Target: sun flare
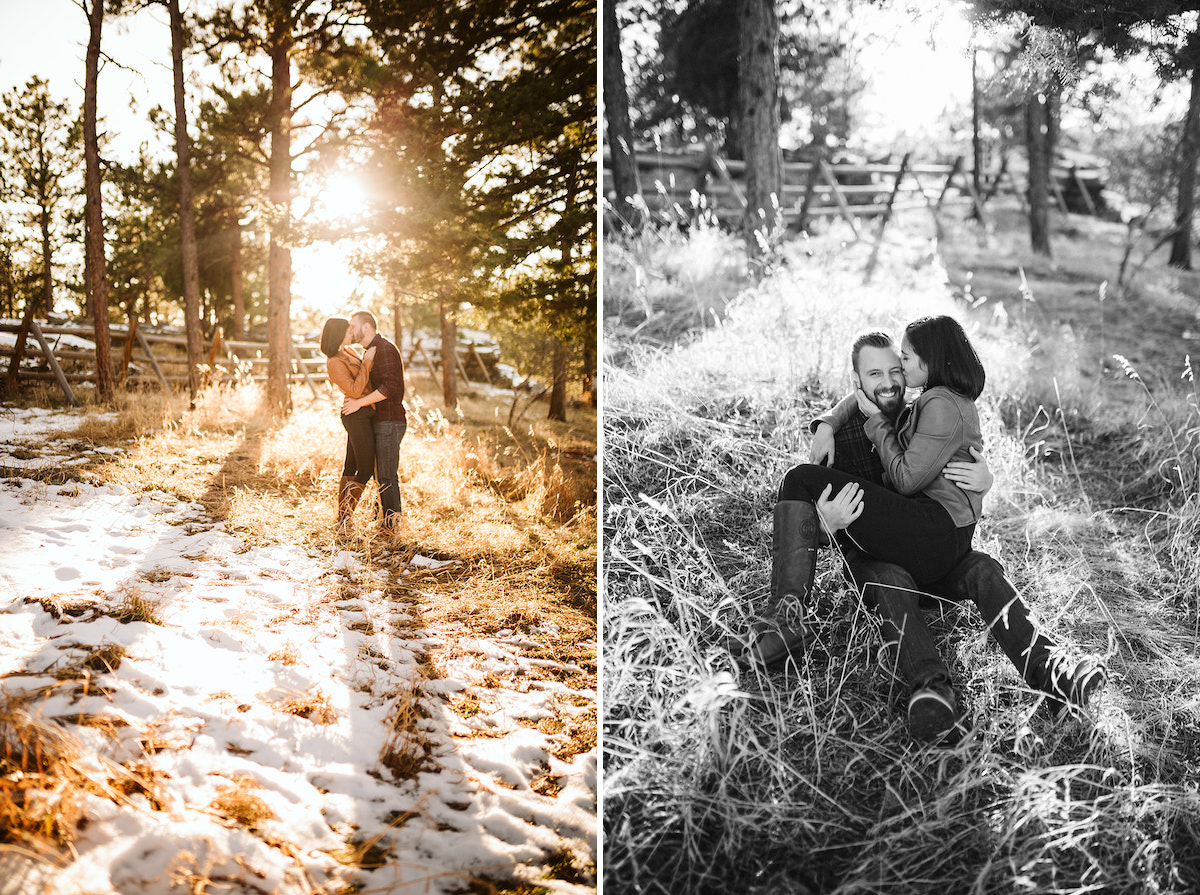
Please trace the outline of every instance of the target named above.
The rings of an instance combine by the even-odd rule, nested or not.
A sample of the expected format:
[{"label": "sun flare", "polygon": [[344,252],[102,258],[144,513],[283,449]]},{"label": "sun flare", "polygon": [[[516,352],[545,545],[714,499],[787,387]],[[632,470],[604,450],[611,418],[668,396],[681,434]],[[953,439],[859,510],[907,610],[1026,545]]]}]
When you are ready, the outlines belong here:
[{"label": "sun flare", "polygon": [[334,173],[326,182],[318,197],[319,206],[324,218],[339,221],[349,221],[361,217],[366,210],[367,192],[363,183],[353,175],[342,173]]}]

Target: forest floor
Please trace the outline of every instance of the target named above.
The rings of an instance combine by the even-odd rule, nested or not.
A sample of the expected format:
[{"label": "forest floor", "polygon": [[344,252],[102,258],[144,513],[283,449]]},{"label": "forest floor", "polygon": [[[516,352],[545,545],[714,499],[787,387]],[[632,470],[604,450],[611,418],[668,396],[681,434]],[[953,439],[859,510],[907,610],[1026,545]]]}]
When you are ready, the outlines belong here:
[{"label": "forest floor", "polygon": [[[1200,648],[1200,569],[1194,547],[1200,532],[1200,419],[1192,366],[1200,347],[1200,280],[1134,248],[1124,284],[1118,282],[1128,231],[1121,223],[1054,215],[1054,259],[1035,257],[1016,209],[999,209],[989,231],[946,215],[939,240],[927,215],[913,212],[890,226],[871,279],[864,275],[875,227],[857,244],[843,228],[789,241],[761,283],[748,280],[740,241],[712,229],[650,232],[606,245],[605,309],[603,716],[605,884],[624,891],[793,893],[1062,892],[1191,892],[1200,888]],[[848,389],[848,347],[855,331],[943,312],[967,322],[989,377],[981,404],[986,452],[996,477],[975,544],[1000,559],[1043,625],[1068,653],[1100,656],[1109,671],[1109,685],[1087,709],[1054,719],[988,636],[973,605],[944,604],[928,618],[955,680],[965,734],[956,744],[930,748],[914,742],[905,727],[906,690],[879,663],[879,621],[843,581],[836,556],[822,556],[807,655],[796,664],[764,675],[738,668],[724,644],[745,629],[767,597],[771,508],[780,476],[807,455],[808,421]]]},{"label": "forest floor", "polygon": [[410,427],[400,450],[405,526],[395,537],[372,521],[373,485],[347,531],[337,530],[333,506],[345,438],[331,399],[296,390],[294,413],[278,423],[257,416],[254,389],[220,388],[205,393],[195,411],[151,393],[124,396],[115,411],[43,409],[55,396],[44,391],[0,412],[0,804],[0,893],[227,892],[240,893],[461,892],[586,892],[596,886],[595,412],[574,406],[569,424],[547,422],[542,404],[507,431],[509,392],[465,392],[458,413],[442,413],[422,389],[410,397]]}]

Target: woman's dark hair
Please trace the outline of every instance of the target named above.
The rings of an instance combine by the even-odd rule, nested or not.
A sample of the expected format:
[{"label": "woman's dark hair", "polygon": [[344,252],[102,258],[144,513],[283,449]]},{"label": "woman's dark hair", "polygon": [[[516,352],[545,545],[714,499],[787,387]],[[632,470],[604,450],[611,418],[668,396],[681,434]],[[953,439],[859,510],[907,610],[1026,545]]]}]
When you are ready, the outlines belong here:
[{"label": "woman's dark hair", "polygon": [[985,385],[985,371],[962,326],[950,316],[932,316],[918,319],[906,326],[905,335],[913,350],[924,363],[928,373],[926,388],[945,386],[973,400],[978,398]]},{"label": "woman's dark hair", "polygon": [[350,324],[347,318],[335,316],[327,319],[323,327],[320,342],[320,350],[328,357],[332,357],[337,354]]}]

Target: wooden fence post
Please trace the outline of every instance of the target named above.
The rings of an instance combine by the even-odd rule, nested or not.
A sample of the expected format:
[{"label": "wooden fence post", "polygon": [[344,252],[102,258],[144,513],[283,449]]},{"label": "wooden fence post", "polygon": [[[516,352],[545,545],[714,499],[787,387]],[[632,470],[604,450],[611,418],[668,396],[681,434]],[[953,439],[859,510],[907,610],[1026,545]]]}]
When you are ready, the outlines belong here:
[{"label": "wooden fence post", "polygon": [[864,276],[864,282],[869,282],[876,266],[879,250],[882,244],[886,227],[890,220],[895,199],[898,193],[903,179],[907,172],[911,153],[907,151],[903,157],[892,189],[883,212],[875,242],[869,257]]},{"label": "wooden fence post", "polygon": [[135,312],[130,312],[128,316],[129,323],[124,345],[122,366],[120,378],[120,382],[124,383],[128,376],[129,368],[132,362],[132,354],[138,329],[139,319]]},{"label": "wooden fence post", "polygon": [[315,399],[320,399],[320,394],[308,370],[305,362],[297,345],[292,340],[291,344],[292,352],[296,365],[303,376]]},{"label": "wooden fence post", "polygon": [[492,383],[492,379],[489,371],[486,365],[482,360],[477,351],[475,341],[469,342],[470,348],[470,354],[475,360],[482,371],[487,382],[490,386]]},{"label": "wooden fence post", "polygon": [[139,328],[136,333],[136,337],[139,346],[147,356],[151,364],[152,368],[164,390],[170,391],[169,385],[151,349],[150,345],[143,332]]},{"label": "wooden fence post", "polygon": [[833,171],[827,161],[822,158],[819,163],[822,172],[831,190],[840,213],[850,226],[856,242],[862,238],[859,231],[844,195],[841,190]]},{"label": "wooden fence post", "polygon": [[800,206],[796,226],[797,232],[804,232],[807,225],[807,220],[820,170],[819,161],[822,156],[818,155],[811,163],[806,177],[804,194]]},{"label": "wooden fence post", "polygon": [[68,402],[73,407],[79,406],[79,402],[74,395],[64,374],[40,327],[34,319],[30,318],[29,327],[42,348],[43,354]]},{"label": "wooden fence post", "polygon": [[940,212],[945,198],[950,188],[953,184],[954,177],[959,173],[962,168],[964,157],[960,156],[955,159],[939,194],[936,204],[936,208]]},{"label": "wooden fence post", "polygon": [[1077,166],[1071,165],[1071,174],[1074,182],[1082,194],[1083,200],[1091,216],[1097,216],[1097,210],[1094,202],[1085,184],[1079,175]]}]

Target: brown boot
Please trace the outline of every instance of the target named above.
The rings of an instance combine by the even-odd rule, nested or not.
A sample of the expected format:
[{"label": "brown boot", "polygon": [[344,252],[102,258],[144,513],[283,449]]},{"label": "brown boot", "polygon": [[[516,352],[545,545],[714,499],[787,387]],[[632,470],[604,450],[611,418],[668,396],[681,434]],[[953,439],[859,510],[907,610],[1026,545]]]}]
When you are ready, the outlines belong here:
[{"label": "brown boot", "polygon": [[354,510],[365,487],[352,476],[342,476],[339,483],[338,496],[338,506],[337,521],[339,525],[345,525],[348,521]]}]

